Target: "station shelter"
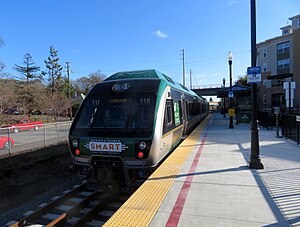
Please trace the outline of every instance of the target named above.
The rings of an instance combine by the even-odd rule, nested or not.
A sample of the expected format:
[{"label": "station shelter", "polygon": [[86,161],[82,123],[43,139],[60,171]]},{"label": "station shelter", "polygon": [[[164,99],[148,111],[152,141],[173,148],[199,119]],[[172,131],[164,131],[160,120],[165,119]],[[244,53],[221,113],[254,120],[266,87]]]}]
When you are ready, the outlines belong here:
[{"label": "station shelter", "polygon": [[231,96],[232,108],[234,109],[236,120],[239,123],[249,123],[251,119],[251,87],[247,86],[235,85],[230,88],[231,87],[226,87],[223,89],[218,91],[217,93],[217,97],[221,99],[221,113],[227,112],[230,107],[230,100],[229,96]]}]

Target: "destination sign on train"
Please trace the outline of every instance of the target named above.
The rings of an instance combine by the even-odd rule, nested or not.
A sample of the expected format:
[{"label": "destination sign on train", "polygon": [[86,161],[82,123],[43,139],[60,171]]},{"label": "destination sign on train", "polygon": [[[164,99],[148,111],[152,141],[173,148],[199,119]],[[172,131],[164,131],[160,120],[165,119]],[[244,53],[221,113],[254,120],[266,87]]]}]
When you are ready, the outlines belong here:
[{"label": "destination sign on train", "polygon": [[126,103],[127,101],[127,99],[122,99],[118,98],[120,99],[110,99],[110,103]]}]

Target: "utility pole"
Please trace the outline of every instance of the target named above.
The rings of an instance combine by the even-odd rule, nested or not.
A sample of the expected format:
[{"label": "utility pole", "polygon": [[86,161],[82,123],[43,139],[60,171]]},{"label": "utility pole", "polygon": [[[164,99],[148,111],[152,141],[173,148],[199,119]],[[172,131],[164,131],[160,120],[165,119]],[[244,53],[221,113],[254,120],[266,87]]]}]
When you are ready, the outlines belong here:
[{"label": "utility pole", "polygon": [[68,90],[69,106],[69,112],[70,120],[72,120],[72,103],[71,96],[70,81],[70,62],[66,62],[67,71],[68,81]]},{"label": "utility pole", "polygon": [[181,55],[182,58],[181,58],[183,66],[183,76],[182,81],[183,79],[183,86],[185,86],[185,64],[184,59],[185,61],[184,56],[184,49],[182,49],[181,52],[182,52]]},{"label": "utility pole", "polygon": [[192,70],[190,68],[190,89],[192,89]]}]

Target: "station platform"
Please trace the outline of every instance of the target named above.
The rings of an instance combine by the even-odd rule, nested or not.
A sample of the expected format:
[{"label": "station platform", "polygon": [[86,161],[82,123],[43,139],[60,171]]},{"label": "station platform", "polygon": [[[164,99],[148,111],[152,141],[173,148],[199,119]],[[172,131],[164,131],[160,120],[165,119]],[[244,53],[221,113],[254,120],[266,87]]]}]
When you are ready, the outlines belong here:
[{"label": "station platform", "polygon": [[264,166],[262,170],[249,169],[248,164],[251,151],[251,133],[249,124],[235,124],[233,129],[228,129],[229,121],[228,117],[224,118],[220,113],[213,113],[208,116],[176,149],[165,161],[149,178],[103,226],[198,226],[233,226],[300,226],[300,146],[294,142],[283,138],[276,138],[276,131],[269,131],[260,127],[259,136],[260,157]]}]

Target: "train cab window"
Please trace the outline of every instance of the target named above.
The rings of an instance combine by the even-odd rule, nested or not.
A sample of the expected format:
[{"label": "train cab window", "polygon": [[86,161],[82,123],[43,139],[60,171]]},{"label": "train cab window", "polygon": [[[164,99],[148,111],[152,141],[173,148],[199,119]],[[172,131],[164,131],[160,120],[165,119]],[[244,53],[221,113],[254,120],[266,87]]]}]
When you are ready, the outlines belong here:
[{"label": "train cab window", "polygon": [[100,95],[90,96],[86,99],[84,105],[81,109],[78,117],[74,119],[74,133],[80,135],[102,134],[102,133],[106,135],[111,134],[115,136],[128,136],[133,135],[137,137],[148,136],[152,131],[153,120],[156,98],[154,94],[149,94],[145,93],[145,94],[134,95],[110,96],[109,97]]}]

